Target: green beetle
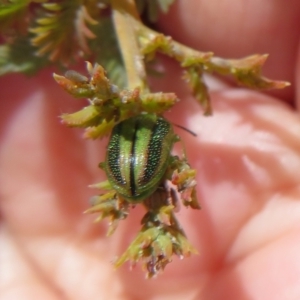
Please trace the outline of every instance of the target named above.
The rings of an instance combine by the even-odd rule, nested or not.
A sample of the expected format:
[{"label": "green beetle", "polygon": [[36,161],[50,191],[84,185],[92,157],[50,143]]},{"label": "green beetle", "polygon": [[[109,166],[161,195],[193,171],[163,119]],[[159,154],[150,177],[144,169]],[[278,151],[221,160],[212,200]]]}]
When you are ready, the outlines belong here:
[{"label": "green beetle", "polygon": [[135,203],[143,201],[155,191],[161,182],[171,158],[171,151],[174,143],[178,141],[178,137],[174,132],[171,124],[163,118],[154,114],[142,114],[137,116],[130,118],[116,125],[113,130],[108,144],[104,168],[108,179],[112,187],[125,199],[130,202]]}]

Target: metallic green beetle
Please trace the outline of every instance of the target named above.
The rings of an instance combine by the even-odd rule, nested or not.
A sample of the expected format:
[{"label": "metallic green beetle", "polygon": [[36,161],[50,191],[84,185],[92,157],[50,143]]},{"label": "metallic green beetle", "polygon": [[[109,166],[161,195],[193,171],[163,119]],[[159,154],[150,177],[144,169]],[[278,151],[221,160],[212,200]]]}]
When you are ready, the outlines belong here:
[{"label": "metallic green beetle", "polygon": [[143,201],[155,191],[161,182],[171,158],[171,152],[173,145],[179,139],[174,132],[171,124],[163,118],[153,114],[142,114],[126,120],[116,125],[113,130],[108,145],[104,167],[109,181],[112,187],[126,200],[134,203]]}]

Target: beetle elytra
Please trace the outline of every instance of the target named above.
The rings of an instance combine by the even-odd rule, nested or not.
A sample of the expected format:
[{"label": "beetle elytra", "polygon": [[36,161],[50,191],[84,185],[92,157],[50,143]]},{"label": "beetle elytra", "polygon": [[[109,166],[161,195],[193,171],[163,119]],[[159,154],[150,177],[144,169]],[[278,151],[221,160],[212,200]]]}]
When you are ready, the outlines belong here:
[{"label": "beetle elytra", "polygon": [[174,144],[177,140],[177,137],[173,131],[171,124],[163,118],[153,114],[142,114],[135,117],[130,118],[120,123],[114,127],[108,146],[104,167],[109,181],[112,187],[125,199],[130,202],[141,202],[149,196],[156,190],[164,175],[170,160],[170,153]]}]

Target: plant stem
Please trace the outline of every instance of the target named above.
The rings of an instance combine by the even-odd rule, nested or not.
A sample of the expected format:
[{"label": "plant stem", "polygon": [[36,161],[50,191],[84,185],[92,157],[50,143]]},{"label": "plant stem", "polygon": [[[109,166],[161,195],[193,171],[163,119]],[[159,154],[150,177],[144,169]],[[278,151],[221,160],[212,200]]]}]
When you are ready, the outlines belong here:
[{"label": "plant stem", "polygon": [[127,75],[127,85],[129,89],[133,89],[139,87],[142,92],[149,92],[146,79],[146,74],[145,67],[143,59],[143,55],[141,54],[140,49],[137,38],[136,24],[140,24],[139,16],[137,12],[134,0],[111,0],[111,4],[113,11],[113,19],[116,32]]}]

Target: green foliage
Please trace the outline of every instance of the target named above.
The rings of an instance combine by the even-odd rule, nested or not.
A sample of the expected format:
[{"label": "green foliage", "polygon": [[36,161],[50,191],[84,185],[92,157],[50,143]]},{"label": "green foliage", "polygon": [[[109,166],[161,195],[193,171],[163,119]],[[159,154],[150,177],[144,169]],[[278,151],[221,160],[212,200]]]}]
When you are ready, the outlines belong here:
[{"label": "green foliage", "polygon": [[167,13],[168,10],[171,5],[175,0],[136,0],[136,4],[139,11],[141,15],[145,15],[148,21],[152,22],[152,23],[156,22],[160,13],[160,12]]},{"label": "green foliage", "polygon": [[260,89],[278,89],[283,88],[289,85],[289,83],[282,81],[277,81],[271,80],[262,76],[261,73],[262,68],[268,56],[269,55],[263,54],[265,55],[251,55],[247,57],[240,59],[225,59],[217,57],[212,57],[210,61],[207,65],[207,71],[213,72],[217,72],[224,75],[232,75],[237,81],[241,85],[247,86],[251,88]]},{"label": "green foliage", "polygon": [[[68,126],[85,128],[85,137],[94,139],[107,136],[117,124],[131,117],[148,113],[160,115],[174,106],[179,98],[173,93],[152,93],[147,82],[145,63],[154,59],[157,51],[177,61],[184,72],[184,79],[190,87],[194,96],[203,108],[204,114],[208,115],[212,113],[209,92],[204,80],[204,72],[218,73],[226,76],[231,75],[238,83],[257,89],[268,88],[282,88],[290,84],[286,82],[269,80],[261,75],[261,69],[267,57],[266,55],[253,55],[240,59],[225,59],[214,56],[212,52],[202,52],[188,47],[144,25],[137,14],[136,2],[141,16],[151,22],[156,21],[160,12],[166,12],[175,0],[62,0],[58,1],[36,0],[3,0],[0,4],[0,20],[1,38],[5,42],[0,48],[0,75],[15,72],[33,74],[42,67],[54,63],[64,66],[84,60],[92,60],[95,64],[87,63],[87,77],[69,69],[64,76],[54,74],[54,78],[61,87],[76,98],[87,98],[89,104],[77,112],[61,115],[61,121]],[[200,209],[196,193],[196,170],[191,168],[185,156],[181,158],[170,154],[166,161],[167,168],[149,197],[139,199],[147,211],[141,223],[142,227],[136,238],[121,257],[114,263],[117,267],[128,261],[133,265],[139,261],[143,262],[149,277],[154,276],[170,262],[173,255],[185,257],[196,251],[188,241],[175,216],[176,208],[179,203],[192,209]],[[92,198],[92,206],[87,212],[99,214],[96,222],[106,218],[110,221],[108,235],[112,234],[120,221],[127,217],[131,208],[130,197],[124,198],[113,181],[105,181],[93,186],[100,189],[102,193]],[[150,148],[146,144],[141,153],[147,153]],[[132,143],[141,135],[134,134]],[[106,172],[105,162],[99,166]],[[132,170],[131,163],[127,170]],[[139,122],[140,126],[145,123]]]},{"label": "green foliage", "polygon": [[[177,156],[170,156],[170,163],[162,181],[160,185],[143,203],[147,211],[141,222],[142,227],[135,238],[124,253],[114,263],[116,268],[128,261],[132,267],[138,262],[142,262],[148,278],[155,276],[165,268],[167,264],[171,263],[174,255],[184,258],[198,252],[190,243],[175,216],[176,208],[182,203],[185,207],[189,207],[193,209],[200,209],[196,196],[196,180],[195,182],[196,171],[190,167],[185,158],[180,158]],[[91,198],[91,207],[85,212],[97,214],[96,222],[101,221],[106,217],[109,221],[109,226],[107,235],[111,235],[115,230],[120,221],[124,219],[129,215],[131,206],[115,189],[112,183],[105,181],[91,187],[99,189],[102,193]],[[105,170],[105,163],[102,165]]]},{"label": "green foliage", "polygon": [[89,45],[91,50],[94,55],[94,61],[103,66],[106,71],[111,82],[115,84],[121,88],[125,88],[127,80],[126,79],[126,73],[120,52],[118,43],[115,32],[114,25],[110,17],[105,17],[100,20],[92,29],[94,34],[95,34],[96,38],[89,41]]},{"label": "green foliage", "polygon": [[197,66],[192,66],[187,68],[184,73],[183,77],[188,84],[192,91],[193,95],[199,102],[203,108],[204,110],[204,114],[207,115],[211,115],[212,113],[212,109],[210,101],[210,97],[208,91],[208,89],[203,79],[203,71],[201,65],[195,65]]},{"label": "green foliage", "polygon": [[184,71],[184,78],[192,90],[193,94],[203,108],[205,116],[212,113],[208,89],[205,83],[203,76],[204,71],[209,72],[215,72],[224,75],[230,75],[234,77],[238,83],[253,88],[259,89],[282,88],[290,84],[283,81],[276,81],[266,78],[261,75],[261,70],[268,55],[253,55],[240,59],[225,59],[214,56],[212,52],[205,52],[197,51],[175,41],[169,37],[143,26],[140,31],[139,40],[141,46],[141,50],[148,60],[152,60],[157,52],[163,53],[179,62]]},{"label": "green foliage", "polygon": [[9,73],[24,73],[30,75],[34,74],[40,69],[45,66],[49,63],[46,57],[39,57],[34,54],[36,50],[30,43],[28,37],[19,37],[14,40],[14,43],[10,44],[5,44],[0,46],[0,76]]},{"label": "green foliage", "polygon": [[106,76],[104,69],[98,64],[92,65],[88,62],[87,67],[89,74],[89,79],[74,71],[68,71],[63,77],[54,73],[54,78],[60,86],[76,98],[90,98],[89,105],[75,113],[62,115],[62,122],[71,127],[77,127],[86,128],[85,136],[89,138],[101,138],[109,133],[114,126],[120,122],[144,112],[161,114],[172,107],[178,100],[174,93],[141,93],[139,88],[133,90],[121,89],[114,85],[110,81]]},{"label": "green foliage", "polygon": [[89,38],[95,38],[95,36],[89,28],[89,25],[93,25],[97,24],[97,21],[93,19],[89,13],[89,1],[85,6],[81,0],[66,0],[59,3],[43,3],[42,6],[44,10],[40,11],[39,15],[36,20],[36,25],[30,29],[30,32],[34,33],[35,37],[31,40],[33,45],[37,46],[38,48],[37,54],[41,56],[47,54],[51,61],[59,61],[66,65],[77,60],[81,50],[84,54],[90,52],[86,40]]},{"label": "green foliage", "polygon": [[31,0],[8,0],[8,1],[0,3],[0,27],[2,30],[8,28],[12,26],[16,26],[16,28],[18,28],[22,25],[26,24],[27,23],[26,19],[26,15],[28,11],[30,2],[34,2]]},{"label": "green foliage", "polygon": [[43,0],[8,0],[0,5],[0,29],[5,43],[1,46],[0,53],[0,69],[1,75],[11,72],[20,72],[32,74],[41,68],[47,65],[46,60],[59,64],[64,66],[90,56],[92,52],[89,47],[88,40],[95,38],[96,36],[92,31],[92,27],[99,23],[94,17],[101,20],[102,16],[101,14],[105,7],[98,6],[104,4],[108,1],[94,0],[65,0],[58,2],[51,2]]},{"label": "green foliage", "polygon": [[[162,207],[159,212],[149,212],[143,219],[143,227],[135,239],[121,257],[114,263],[117,268],[127,261],[133,266],[141,260],[147,273],[147,278],[151,278],[155,276],[160,272],[163,271],[167,264],[172,263],[172,256],[176,255],[181,258],[190,256],[192,253],[197,254],[197,250],[191,245],[180,229],[175,227],[174,220],[174,216],[172,212],[173,207]],[[167,221],[169,221],[169,225],[161,222],[159,216],[164,213],[166,216]],[[170,210],[166,213],[162,212],[164,210]]]}]

